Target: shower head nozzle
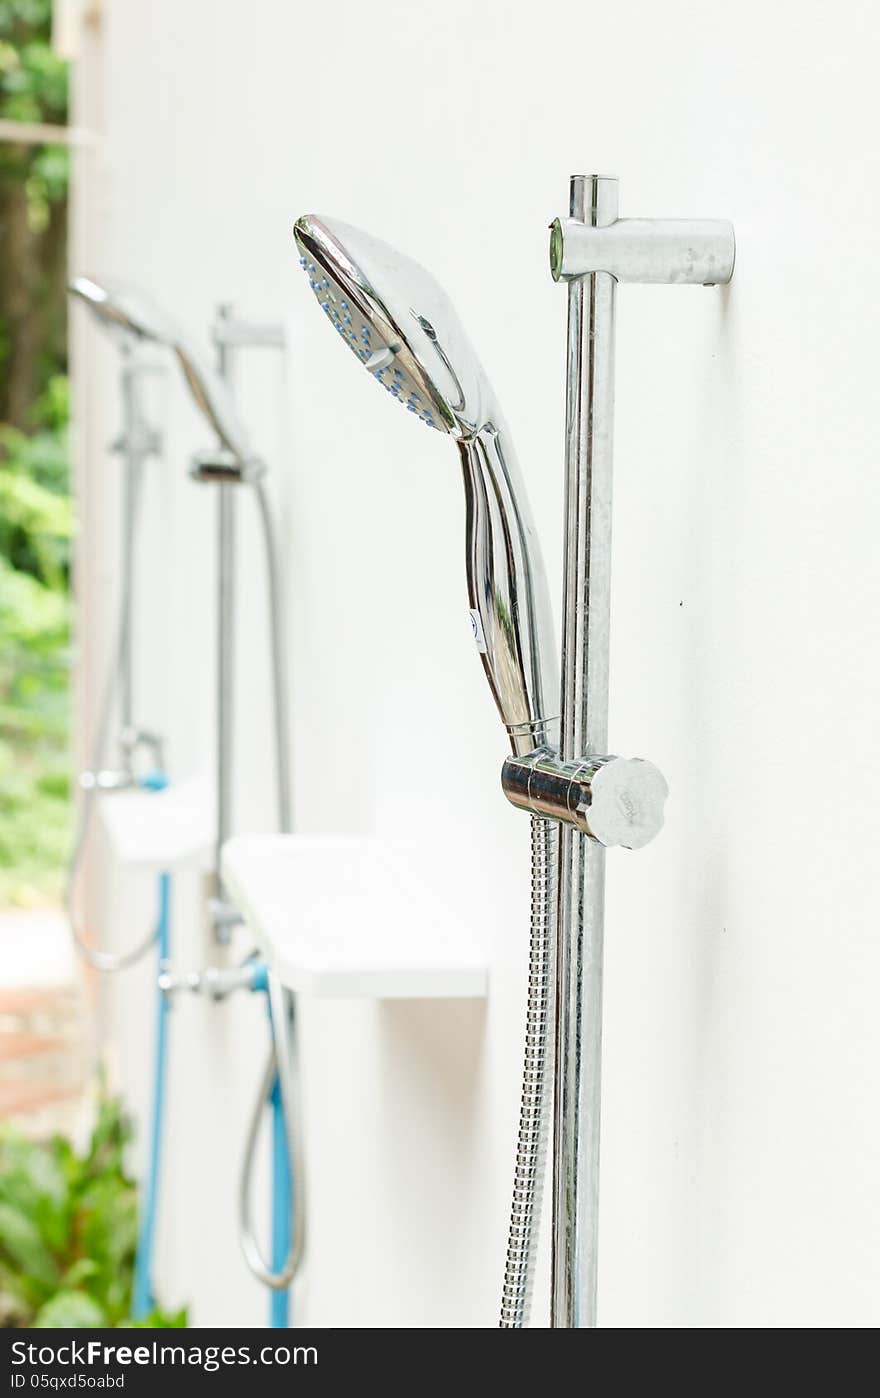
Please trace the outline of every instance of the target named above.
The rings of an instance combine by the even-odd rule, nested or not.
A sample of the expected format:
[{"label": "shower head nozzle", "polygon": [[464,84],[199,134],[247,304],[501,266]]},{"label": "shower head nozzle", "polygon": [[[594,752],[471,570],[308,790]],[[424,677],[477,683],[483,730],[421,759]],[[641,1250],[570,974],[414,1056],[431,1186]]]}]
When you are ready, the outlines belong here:
[{"label": "shower head nozzle", "polygon": [[467,505],[467,572],[472,628],[483,666],[515,753],[524,754],[555,739],[553,712],[558,691],[555,673],[555,644],[540,549],[496,398],[449,299],[431,275],[417,263],[364,232],[334,219],[307,215],[296,220],[294,236],[310,286],[338,335],[389,394],[429,426],[455,438],[461,458]]},{"label": "shower head nozzle", "polygon": [[305,215],[295,221],[294,236],[312,291],[339,336],[390,395],[429,426],[458,438],[471,437],[492,418],[492,396],[486,379],[448,298],[431,275],[419,264],[362,231],[334,219]]},{"label": "shower head nozzle", "polygon": [[141,292],[132,288],[80,276],[71,281],[68,289],[71,295],[85,304],[102,327],[126,342],[146,341],[169,347],[176,355],[191,393],[198,407],[216,432],[224,449],[242,466],[252,464],[253,456],[245,432],[237,417],[225,385],[216,373],[209,367],[181,329]]}]

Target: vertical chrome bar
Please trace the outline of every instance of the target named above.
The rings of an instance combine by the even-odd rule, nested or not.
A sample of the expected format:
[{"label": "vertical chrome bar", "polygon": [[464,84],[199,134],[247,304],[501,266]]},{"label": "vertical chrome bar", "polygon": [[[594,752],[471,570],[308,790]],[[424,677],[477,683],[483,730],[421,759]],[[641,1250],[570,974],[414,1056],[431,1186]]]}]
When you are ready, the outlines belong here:
[{"label": "vertical chrome bar", "polygon": [[144,469],[148,458],[159,451],[159,435],[149,427],[144,407],[143,382],[147,374],[155,371],[128,342],[123,341],[121,383],[122,419],[121,431],[113,447],[123,460],[121,541],[120,546],[121,596],[124,613],[120,619],[120,640],[117,660],[119,729],[121,768],[130,774],[135,727],[134,648],[133,643],[136,604],[136,568],[135,564],[136,522]]},{"label": "vertical chrome bar", "polygon": [[[568,283],[564,605],[562,651],[561,754],[564,761],[607,751],[615,305],[616,281],[608,273],[594,273]],[[552,1296],[551,1325],[564,1328],[595,1327],[599,1185],[604,889],[605,849],[564,825],[560,832],[555,1080]],[[570,216],[597,228],[615,222],[618,209],[618,180],[599,176],[573,176],[570,189]]]},{"label": "vertical chrome bar", "polygon": [[[217,488],[217,676],[216,821],[214,870],[215,876],[215,896],[222,899],[221,850],[231,831],[233,791],[234,660],[236,531],[235,506],[235,485],[220,483]],[[217,344],[217,365],[220,376],[229,387],[231,376],[231,351],[221,337]],[[225,305],[217,312],[222,317],[229,317],[231,308]]]},{"label": "vertical chrome bar", "polygon": [[119,659],[119,724],[124,743],[133,725],[133,662],[132,629],[134,606],[134,562],[135,518],[138,477],[142,464],[140,436],[141,425],[138,401],[138,371],[130,349],[126,346],[122,354],[123,363],[121,379],[123,410],[122,438],[119,444],[124,458],[121,549],[122,596],[126,614],[121,620],[120,633],[125,639]]},{"label": "vertical chrome bar", "polygon": [[272,676],[278,830],[283,833],[291,833],[293,828],[290,737],[287,709],[287,653],[279,560],[270,504],[263,480],[256,480],[254,487],[264,541],[270,626],[270,659]]}]

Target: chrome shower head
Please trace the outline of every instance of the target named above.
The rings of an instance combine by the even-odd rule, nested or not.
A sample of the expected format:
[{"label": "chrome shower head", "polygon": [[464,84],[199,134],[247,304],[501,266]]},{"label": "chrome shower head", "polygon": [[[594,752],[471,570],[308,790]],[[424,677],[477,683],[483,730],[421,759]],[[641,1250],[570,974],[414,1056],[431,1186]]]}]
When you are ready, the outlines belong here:
[{"label": "chrome shower head", "polygon": [[488,383],[447,296],[424,268],[379,240],[340,221],[306,215],[296,221],[294,232],[302,266],[318,301],[341,338],[389,393],[428,425],[457,437],[471,436],[492,416]]},{"label": "chrome shower head", "polygon": [[180,327],[140,291],[110,283],[101,283],[82,275],[72,280],[68,288],[70,294],[85,303],[103,328],[130,342],[146,341],[169,347],[177,357],[194,400],[217,434],[223,446],[242,467],[254,460],[244,430],[238,419],[223,381],[206,363]]},{"label": "chrome shower head", "polygon": [[540,548],[496,398],[449,299],[426,270],[385,243],[339,221],[307,215],[296,220],[294,235],[311,288],[338,334],[388,393],[426,424],[455,438],[462,463],[467,503],[467,572],[473,634],[492,691],[515,753],[522,755],[554,741],[558,688],[555,665],[556,650]]}]

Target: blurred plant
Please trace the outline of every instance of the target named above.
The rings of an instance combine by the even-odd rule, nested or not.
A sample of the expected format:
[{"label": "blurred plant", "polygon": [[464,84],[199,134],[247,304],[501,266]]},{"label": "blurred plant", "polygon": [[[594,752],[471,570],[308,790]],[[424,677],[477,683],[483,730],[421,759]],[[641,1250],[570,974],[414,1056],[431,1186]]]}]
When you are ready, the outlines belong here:
[{"label": "blurred plant", "polygon": [[[68,387],[66,375],[66,228],[68,157],[66,146],[0,142],[0,456],[0,902],[32,903],[57,895],[68,836],[69,798],[67,767],[70,547],[73,517],[68,492]],[[68,67],[51,47],[52,0],[0,0],[0,117],[11,121],[64,124],[67,118]]]},{"label": "blurred plant", "polygon": [[128,1318],[132,1291],[137,1233],[137,1200],[135,1186],[125,1172],[123,1158],[131,1129],[118,1101],[102,1100],[90,1144],[84,1154],[78,1154],[68,1140],[57,1136],[44,1143],[31,1142],[7,1130],[0,1137],[0,1325],[75,1328],[135,1325],[148,1328],[181,1328],[188,1322],[185,1309],[171,1314],[158,1310],[136,1324]]},{"label": "blurred plant", "polygon": [[[66,145],[36,145],[6,141],[0,144],[0,233],[4,254],[0,268],[0,419],[24,430],[30,426],[32,409],[52,374],[63,370],[66,362],[66,239],[69,163]],[[0,118],[29,123],[66,124],[68,105],[68,65],[51,47],[52,0],[0,0]]]},{"label": "blurred plant", "polygon": [[0,902],[32,903],[58,893],[69,833],[68,728],[69,714],[68,681],[70,627],[69,554],[72,531],[71,502],[65,492],[67,468],[66,429],[62,422],[67,390],[56,376],[47,387],[42,410],[47,427],[30,437],[9,426],[0,425]]},{"label": "blurred plant", "polygon": [[0,552],[14,568],[29,575],[54,591],[66,591],[68,582],[69,548],[73,525],[71,503],[66,493],[59,493],[66,485],[67,453],[67,430],[41,432],[29,437],[6,425],[0,424]]}]

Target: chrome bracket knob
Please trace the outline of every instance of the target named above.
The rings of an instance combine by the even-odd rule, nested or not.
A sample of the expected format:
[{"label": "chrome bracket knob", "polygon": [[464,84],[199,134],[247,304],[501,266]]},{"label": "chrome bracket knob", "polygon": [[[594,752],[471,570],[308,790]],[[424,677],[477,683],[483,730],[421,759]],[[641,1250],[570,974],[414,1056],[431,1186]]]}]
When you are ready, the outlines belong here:
[{"label": "chrome bracket knob", "polygon": [[505,761],[502,771],[502,789],[511,803],[533,815],[570,825],[605,847],[640,848],[650,842],[662,828],[668,788],[665,778],[655,765],[643,759],[612,756],[593,756],[572,762],[563,762],[552,750],[543,748],[522,757],[512,756]]}]

